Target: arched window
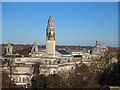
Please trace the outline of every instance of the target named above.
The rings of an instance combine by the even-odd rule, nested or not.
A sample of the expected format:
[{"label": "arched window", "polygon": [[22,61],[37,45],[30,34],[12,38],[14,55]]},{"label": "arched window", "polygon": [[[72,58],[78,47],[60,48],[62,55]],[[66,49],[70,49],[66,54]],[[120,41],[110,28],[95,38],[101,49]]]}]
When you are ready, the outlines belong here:
[{"label": "arched window", "polygon": [[54,69],[53,72],[54,75],[56,73]]},{"label": "arched window", "polygon": [[21,77],[19,77],[19,82],[21,82]]},{"label": "arched window", "polygon": [[8,51],[9,53],[9,49],[8,47]]},{"label": "arched window", "polygon": [[34,47],[34,51],[35,53],[35,49]]}]

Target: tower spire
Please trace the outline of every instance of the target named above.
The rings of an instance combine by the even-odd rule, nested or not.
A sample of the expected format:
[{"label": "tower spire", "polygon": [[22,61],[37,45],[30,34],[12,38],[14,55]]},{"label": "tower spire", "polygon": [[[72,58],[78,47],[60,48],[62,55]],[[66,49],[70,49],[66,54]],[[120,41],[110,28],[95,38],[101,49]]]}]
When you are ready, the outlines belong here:
[{"label": "tower spire", "polygon": [[8,46],[11,46],[10,40],[8,43]]},{"label": "tower spire", "polygon": [[46,40],[55,40],[55,32],[53,22],[51,14],[50,15],[48,21],[48,23],[46,31]]},{"label": "tower spire", "polygon": [[53,23],[53,22],[51,14],[50,14],[49,18],[48,23]]},{"label": "tower spire", "polygon": [[36,41],[34,41],[34,46],[37,46]]}]

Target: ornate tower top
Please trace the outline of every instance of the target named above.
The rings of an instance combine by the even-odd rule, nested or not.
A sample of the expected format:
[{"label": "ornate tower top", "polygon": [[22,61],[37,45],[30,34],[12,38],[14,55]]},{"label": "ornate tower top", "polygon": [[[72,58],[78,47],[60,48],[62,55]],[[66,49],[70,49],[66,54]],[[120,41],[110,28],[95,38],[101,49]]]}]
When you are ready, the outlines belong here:
[{"label": "ornate tower top", "polygon": [[34,40],[34,46],[37,46],[36,42]]},{"label": "ornate tower top", "polygon": [[9,41],[7,46],[11,46],[11,43]]},{"label": "ornate tower top", "polygon": [[55,40],[55,32],[53,22],[51,14],[50,15],[48,21],[48,23],[46,31],[46,40]]},{"label": "ornate tower top", "polygon": [[48,23],[50,22],[54,23],[53,22],[52,18],[51,13],[49,17]]}]

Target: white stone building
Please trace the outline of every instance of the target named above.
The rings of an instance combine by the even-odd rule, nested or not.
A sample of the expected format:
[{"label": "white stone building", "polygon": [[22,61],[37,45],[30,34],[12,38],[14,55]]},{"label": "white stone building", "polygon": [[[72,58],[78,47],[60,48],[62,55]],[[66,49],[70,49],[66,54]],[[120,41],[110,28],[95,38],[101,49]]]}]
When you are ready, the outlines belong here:
[{"label": "white stone building", "polygon": [[3,58],[4,66],[3,64],[3,69],[5,69],[9,72],[12,72],[10,76],[13,78],[11,79],[15,81],[13,82],[18,85],[25,85],[26,87],[31,84],[31,78],[33,77],[34,69],[34,65],[38,63],[40,63],[41,64],[39,70],[41,75],[42,74],[48,75],[50,74],[65,73],[70,72],[70,71],[75,69],[75,65],[81,62],[82,61],[76,60],[78,61],[73,60],[73,56],[71,54],[64,50],[55,50],[55,32],[53,24],[53,21],[51,15],[50,16],[48,21],[48,25],[46,31],[46,50],[39,50],[37,45],[35,41],[33,45],[30,54],[29,52],[29,56],[20,55],[16,54],[12,54],[12,47],[10,43],[8,43],[8,46],[6,48],[6,54]]},{"label": "white stone building", "polygon": [[[39,49],[35,41],[32,47],[31,51],[28,56],[16,54],[12,54],[12,47],[10,43],[10,41],[8,44],[6,48],[6,55],[2,57],[3,61],[3,69],[8,70],[6,71],[11,72],[11,75],[10,75],[15,84],[20,85],[25,85],[27,88],[27,85],[31,85],[31,78],[33,77],[35,68],[33,67],[38,63],[40,63],[40,67],[39,68],[40,74],[44,74],[46,75],[53,74],[57,74],[68,73],[75,70],[75,65],[80,63],[82,62],[86,64],[89,64],[90,60],[94,57],[96,57],[100,56],[101,53],[105,53],[103,52],[108,49],[107,48],[103,43],[100,43],[96,42],[96,44],[95,48],[91,51],[90,50],[86,51],[80,51],[82,50],[76,51],[78,50],[69,52],[65,50],[56,50],[55,47],[55,31],[52,18],[50,14],[50,18],[49,16],[46,32],[46,49]],[[75,56],[77,57],[74,57]]]}]

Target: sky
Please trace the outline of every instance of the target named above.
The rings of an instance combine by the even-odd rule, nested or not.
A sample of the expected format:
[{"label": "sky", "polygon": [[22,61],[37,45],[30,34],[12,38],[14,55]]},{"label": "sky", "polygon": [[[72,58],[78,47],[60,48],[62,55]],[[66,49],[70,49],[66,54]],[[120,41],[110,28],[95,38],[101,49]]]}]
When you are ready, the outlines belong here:
[{"label": "sky", "polygon": [[119,2],[120,0],[2,0],[2,2]]},{"label": "sky", "polygon": [[4,43],[8,43],[8,41],[15,44],[32,44],[35,40],[37,44],[41,45],[45,45],[46,37],[46,30],[47,22],[51,13],[53,21],[53,22],[55,30],[56,40],[56,45],[71,45],[90,46],[94,46],[96,41],[103,42],[105,45],[110,46],[114,46],[114,47],[118,46],[118,3],[116,2],[3,2],[2,5],[2,42]]}]

